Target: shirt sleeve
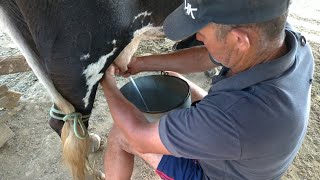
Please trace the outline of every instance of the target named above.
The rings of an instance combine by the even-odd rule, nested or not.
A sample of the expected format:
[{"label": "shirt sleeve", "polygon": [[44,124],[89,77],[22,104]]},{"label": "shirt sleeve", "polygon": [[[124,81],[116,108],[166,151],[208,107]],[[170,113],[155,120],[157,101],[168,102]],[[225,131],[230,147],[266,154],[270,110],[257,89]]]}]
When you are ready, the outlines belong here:
[{"label": "shirt sleeve", "polygon": [[234,122],[228,119],[227,115],[216,107],[204,99],[196,105],[198,106],[185,109],[175,110],[170,112],[165,116],[160,119],[159,130],[161,140],[165,146],[174,156],[192,159],[228,160],[237,159],[240,157],[241,152],[239,136]]}]

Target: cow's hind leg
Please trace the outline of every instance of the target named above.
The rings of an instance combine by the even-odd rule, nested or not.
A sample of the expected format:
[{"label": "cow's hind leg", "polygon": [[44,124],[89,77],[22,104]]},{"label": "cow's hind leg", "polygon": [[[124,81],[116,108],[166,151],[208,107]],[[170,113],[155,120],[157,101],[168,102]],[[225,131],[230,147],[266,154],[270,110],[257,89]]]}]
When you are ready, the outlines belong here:
[{"label": "cow's hind leg", "polygon": [[17,6],[14,2],[9,0],[10,1],[0,1],[0,21],[6,29],[6,33],[9,35],[12,40],[18,47],[21,52],[24,56],[27,62],[39,80],[43,85],[50,95],[55,104],[63,111],[67,114],[74,112],[74,107],[68,101],[64,99],[54,86],[53,82],[50,79],[48,75],[47,75],[43,66],[43,62],[35,48],[36,46],[32,38],[31,34],[27,25],[24,19]]},{"label": "cow's hind leg", "polygon": [[[61,110],[66,114],[72,114],[75,110],[72,104],[65,100],[57,90],[47,74],[43,65],[44,63],[40,57],[28,27],[18,7],[14,2],[9,0],[7,1],[0,0],[0,21],[6,29],[7,33],[15,44],[17,44],[19,49],[26,59],[29,65],[39,80],[43,85],[51,97],[54,102],[58,107]],[[61,135],[63,142],[63,154],[66,162],[72,171],[73,179],[78,180],[83,180],[85,175],[85,164],[88,151],[88,144],[89,138],[85,138],[85,140],[81,140],[76,137],[72,130],[72,126],[71,121],[64,123]],[[57,124],[52,125],[57,128]]]},{"label": "cow's hind leg", "polygon": [[56,120],[52,118],[49,120],[49,124],[52,129],[56,132],[57,132],[57,133],[61,138],[61,131],[64,124],[64,122],[59,120]]}]

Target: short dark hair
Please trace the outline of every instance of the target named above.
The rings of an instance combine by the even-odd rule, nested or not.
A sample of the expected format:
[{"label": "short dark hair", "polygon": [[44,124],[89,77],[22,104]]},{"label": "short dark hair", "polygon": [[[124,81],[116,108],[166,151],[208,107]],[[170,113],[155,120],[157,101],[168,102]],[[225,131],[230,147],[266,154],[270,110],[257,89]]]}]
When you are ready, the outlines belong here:
[{"label": "short dark hair", "polygon": [[287,12],[281,16],[265,22],[254,23],[250,24],[236,25],[228,25],[218,24],[218,30],[216,34],[216,36],[219,40],[224,39],[228,32],[235,28],[243,27],[248,28],[255,28],[260,30],[261,34],[261,39],[264,41],[272,41],[277,40],[283,37],[284,35],[284,30],[288,14],[288,12]]}]

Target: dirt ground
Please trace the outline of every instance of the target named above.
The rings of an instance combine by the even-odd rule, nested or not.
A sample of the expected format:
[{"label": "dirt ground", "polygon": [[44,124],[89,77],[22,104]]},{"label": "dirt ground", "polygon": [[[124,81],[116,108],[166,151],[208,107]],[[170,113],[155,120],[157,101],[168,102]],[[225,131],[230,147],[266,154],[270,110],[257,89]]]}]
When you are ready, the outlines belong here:
[{"label": "dirt ground", "polygon": [[[50,99],[46,92],[35,76],[32,72],[28,72],[2,76],[0,76],[0,84],[6,84],[10,89],[24,93],[18,105],[15,109],[0,109],[0,115],[7,112],[13,112],[15,115],[5,123],[10,127],[15,134],[14,138],[10,139],[0,150],[0,180],[16,180],[20,179],[27,180],[62,180],[71,179],[69,174],[65,167],[61,161],[61,153],[60,140],[56,134],[52,131],[47,123],[49,118],[48,111],[52,104]],[[292,6],[289,21],[304,34],[312,47],[316,63],[315,70],[312,93],[312,101],[310,117],[307,135],[301,148],[298,155],[283,178],[283,180],[316,180],[320,179],[320,114],[320,3],[316,0],[304,1],[296,0]],[[108,107],[103,97],[101,89],[99,88],[91,118],[89,131],[98,134],[102,137],[107,137],[112,124],[112,120],[109,111]],[[167,52],[171,48],[172,42],[168,40],[145,42],[140,47],[138,54],[146,55],[146,54]],[[151,169],[141,160],[136,159],[134,174],[132,179],[137,180],[157,180],[159,179]],[[6,35],[2,32],[0,26],[0,56],[11,56],[19,53],[15,46]],[[205,89],[210,88],[210,78],[206,77],[202,72],[195,74],[188,74],[186,77]],[[95,155],[96,167],[102,170],[102,150]],[[125,84],[129,80],[122,78],[117,79],[119,87]]]}]

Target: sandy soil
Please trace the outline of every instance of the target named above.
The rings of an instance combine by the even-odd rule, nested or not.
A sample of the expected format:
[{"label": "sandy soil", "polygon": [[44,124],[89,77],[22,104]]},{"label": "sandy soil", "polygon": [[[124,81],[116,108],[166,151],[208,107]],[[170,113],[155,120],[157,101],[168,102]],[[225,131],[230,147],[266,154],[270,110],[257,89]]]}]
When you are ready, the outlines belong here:
[{"label": "sandy soil", "polygon": [[[6,124],[14,131],[15,137],[8,141],[4,147],[0,148],[0,180],[15,180],[19,179],[28,180],[47,180],[70,179],[69,173],[61,161],[61,155],[60,140],[56,134],[52,131],[47,123],[48,117],[48,111],[51,105],[51,100],[40,83],[32,72],[28,72],[2,76],[0,76],[0,84],[5,84],[12,90],[18,91],[24,93],[18,105],[15,109],[0,109],[0,115],[7,112],[11,112],[15,114]],[[291,8],[290,22],[305,35],[312,47],[316,63],[315,73],[312,92],[312,104],[307,136],[306,137],[302,147],[290,168],[284,176],[283,180],[299,180],[306,179],[315,180],[320,179],[320,135],[319,131],[320,127],[320,6],[317,0],[305,1],[296,0]],[[102,137],[107,137],[112,124],[112,120],[107,106],[100,88],[99,87],[90,123],[89,131],[99,134]],[[168,40],[145,42],[140,47],[138,54],[146,54],[167,52],[171,48],[172,42]],[[141,180],[157,180],[159,179],[151,169],[141,160],[137,159],[134,172],[132,179]],[[4,33],[0,31],[0,56],[9,56],[19,53],[16,47]],[[210,86],[210,79],[202,73],[185,75],[186,77],[207,90]],[[95,155],[96,167],[102,170],[102,150]],[[116,79],[120,88],[124,84],[129,80],[122,78]]]}]

